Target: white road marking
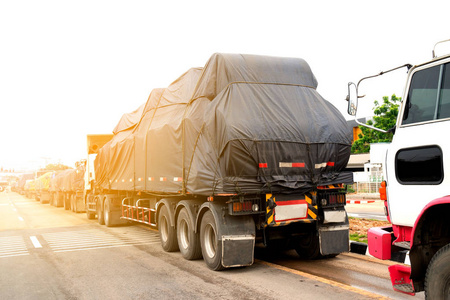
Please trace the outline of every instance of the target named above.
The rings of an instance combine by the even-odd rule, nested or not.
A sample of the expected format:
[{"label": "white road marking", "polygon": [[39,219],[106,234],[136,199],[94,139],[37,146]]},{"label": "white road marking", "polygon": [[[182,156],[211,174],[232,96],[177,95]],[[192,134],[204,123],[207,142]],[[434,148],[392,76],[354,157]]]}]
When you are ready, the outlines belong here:
[{"label": "white road marking", "polygon": [[86,250],[130,246],[135,245],[154,244],[159,243],[159,237],[157,233],[144,230],[137,232],[129,232],[129,228],[114,228],[114,235],[108,232],[103,232],[98,230],[71,231],[52,233],[47,233],[42,235],[50,247],[55,252],[64,252]]},{"label": "white road marking", "polygon": [[11,257],[18,256],[29,255],[24,238],[21,236],[13,236],[9,237],[0,237],[0,258]]},{"label": "white road marking", "polygon": [[30,238],[35,248],[42,248],[42,246],[39,242],[36,236],[30,236]]}]

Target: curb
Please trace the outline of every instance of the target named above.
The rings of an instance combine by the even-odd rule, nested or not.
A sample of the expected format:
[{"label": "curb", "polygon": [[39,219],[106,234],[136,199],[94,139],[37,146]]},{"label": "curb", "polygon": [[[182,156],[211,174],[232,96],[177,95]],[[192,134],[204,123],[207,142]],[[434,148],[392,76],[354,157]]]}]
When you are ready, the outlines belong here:
[{"label": "curb", "polygon": [[349,204],[361,204],[374,203],[378,200],[346,200],[346,203]]}]

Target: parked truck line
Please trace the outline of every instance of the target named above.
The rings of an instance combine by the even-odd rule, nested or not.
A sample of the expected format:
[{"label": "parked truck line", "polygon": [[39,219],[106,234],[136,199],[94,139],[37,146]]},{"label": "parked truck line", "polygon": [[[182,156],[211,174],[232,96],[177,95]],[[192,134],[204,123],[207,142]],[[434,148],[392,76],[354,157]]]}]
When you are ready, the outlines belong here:
[{"label": "parked truck line", "polygon": [[307,63],[302,59],[233,54],[214,54],[203,68],[190,69],[166,88],[153,90],[147,101],[134,112],[123,115],[111,135],[87,135],[88,153],[84,169],[84,189],[78,188],[71,196],[56,183],[57,174],[53,188],[53,204],[60,206],[63,197],[79,198],[83,190],[83,207],[89,219],[97,217],[98,223],[113,226],[131,221],[146,224],[158,230],[162,247],[166,252],[179,251],[185,259],[203,259],[211,270],[250,265],[254,262],[254,249],[256,242],[271,247],[293,248],[304,259],[335,256],[349,250],[349,221],[345,210],[346,198],[346,185],[353,182],[352,173],[344,171],[350,155],[351,137],[345,120],[337,109],[317,93],[317,81]]}]

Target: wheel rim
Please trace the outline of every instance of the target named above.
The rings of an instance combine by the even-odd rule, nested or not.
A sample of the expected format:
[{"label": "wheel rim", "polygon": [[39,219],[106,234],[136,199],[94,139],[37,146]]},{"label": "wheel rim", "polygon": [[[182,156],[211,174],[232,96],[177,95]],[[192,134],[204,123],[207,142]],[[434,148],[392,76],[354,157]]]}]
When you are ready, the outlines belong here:
[{"label": "wheel rim", "polygon": [[161,226],[160,230],[161,236],[162,241],[165,242],[168,240],[168,226],[167,221],[165,217],[166,216],[162,216],[160,224]]},{"label": "wheel rim", "polygon": [[180,222],[179,234],[180,232],[180,239],[181,247],[184,249],[188,249],[189,245],[188,229],[188,225],[185,219]]},{"label": "wheel rim", "polygon": [[208,224],[205,229],[205,236],[204,241],[206,254],[211,258],[215,257],[216,253],[216,236],[214,228],[209,224]]}]

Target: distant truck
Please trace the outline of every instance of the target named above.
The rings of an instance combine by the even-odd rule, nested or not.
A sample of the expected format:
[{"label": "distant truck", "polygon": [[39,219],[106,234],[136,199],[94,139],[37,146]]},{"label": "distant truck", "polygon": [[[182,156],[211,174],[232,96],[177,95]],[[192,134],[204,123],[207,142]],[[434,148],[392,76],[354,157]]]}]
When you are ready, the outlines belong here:
[{"label": "distant truck", "polygon": [[25,191],[24,188],[27,180],[30,180],[35,178],[35,174],[33,173],[25,173],[20,176],[19,179],[16,189],[17,192],[22,195],[25,195]]},{"label": "distant truck", "polygon": [[372,76],[361,79],[357,84],[349,83],[349,114],[356,116],[359,93],[359,86],[362,81],[404,67],[408,69],[407,81],[396,125],[389,131],[395,133],[392,142],[387,150],[383,176],[387,179],[380,189],[381,199],[385,201],[385,212],[392,226],[376,228],[371,228],[368,233],[369,254],[381,259],[390,259],[395,252],[409,250],[410,267],[403,265],[396,265],[389,267],[390,274],[394,290],[410,294],[424,290],[427,299],[448,299],[450,292],[450,196],[450,177],[445,175],[450,173],[450,143],[446,136],[450,128],[450,55],[436,56],[433,49],[433,60],[414,66],[406,65]]},{"label": "distant truck", "polygon": [[0,192],[6,191],[7,187],[9,186],[9,182],[7,181],[0,181]]},{"label": "distant truck", "polygon": [[[307,63],[301,59],[232,54],[214,54],[204,68],[192,68],[166,88],[153,90],[146,103],[133,112],[124,115],[115,128],[113,138],[99,149],[94,162],[95,180],[88,179],[89,188],[86,197],[86,209],[89,219],[96,215],[99,223],[111,226],[129,220],[150,225],[159,230],[161,245],[165,251],[179,251],[186,260],[203,258],[209,269],[218,270],[229,267],[246,266],[253,264],[255,243],[260,242],[268,246],[281,245],[295,249],[302,258],[332,257],[349,250],[349,224],[345,209],[346,199],[345,185],[353,182],[352,173],[344,171],[350,155],[351,139],[345,119],[335,107],[319,95],[316,89],[317,81]],[[89,174],[92,169],[88,162]]]},{"label": "distant truck", "polygon": [[73,211],[74,212],[85,212],[84,181],[85,161],[83,160],[76,163],[76,169],[69,169],[55,173],[50,182],[50,187],[51,199],[50,204],[57,207],[64,207],[64,209]]},{"label": "distant truck", "polygon": [[49,190],[50,185],[50,181],[55,172],[54,171],[50,171],[45,173],[37,178],[36,177],[35,184],[36,194],[35,199],[41,202],[42,203],[49,203],[50,201],[51,194]]}]

